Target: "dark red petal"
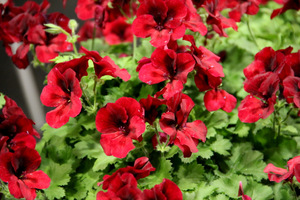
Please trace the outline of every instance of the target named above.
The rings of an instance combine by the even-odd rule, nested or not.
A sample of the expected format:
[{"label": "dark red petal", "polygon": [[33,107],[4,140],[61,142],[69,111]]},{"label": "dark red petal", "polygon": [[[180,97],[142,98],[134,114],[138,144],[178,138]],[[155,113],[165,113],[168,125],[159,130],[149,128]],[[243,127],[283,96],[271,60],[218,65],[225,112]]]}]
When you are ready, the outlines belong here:
[{"label": "dark red petal", "polygon": [[[20,199],[18,198],[22,198],[25,196],[22,193],[19,182],[21,180],[19,180],[15,177],[11,179],[8,184],[8,188],[11,195],[12,194],[14,197]],[[21,182],[21,184],[25,184],[23,183]]]},{"label": "dark red petal", "polygon": [[12,167],[13,167],[15,172],[19,172],[21,170],[27,174],[28,173],[34,172],[40,165],[41,161],[41,158],[38,152],[34,149],[28,148],[29,147],[25,147],[21,148],[18,148],[14,153],[12,156],[11,161]]},{"label": "dark red petal", "polygon": [[0,175],[0,179],[4,182],[8,182],[11,178],[12,176],[16,176],[11,172],[14,171],[10,168],[12,168],[11,161],[13,153],[9,152],[1,154],[0,155],[0,171],[1,171]]},{"label": "dark red petal", "polygon": [[136,35],[138,37],[144,38],[148,37],[154,33],[156,31],[155,26],[157,26],[157,24],[154,19],[152,15],[146,14],[147,15],[143,15],[139,16],[133,21],[132,28],[134,35]]},{"label": "dark red petal", "polygon": [[68,99],[70,98],[68,94],[65,93],[59,86],[55,85],[46,85],[43,89],[41,94],[40,99],[43,105],[51,107],[57,107],[63,104],[67,103]]},{"label": "dark red petal", "polygon": [[21,147],[23,147],[25,146],[29,148],[34,149],[36,145],[36,141],[34,137],[33,136],[26,133],[21,133],[17,134],[11,141],[10,144],[10,148],[14,150],[15,152],[16,150],[17,149]]},{"label": "dark red petal", "polygon": [[120,126],[123,124],[127,123],[128,117],[127,113],[125,108],[120,105],[113,103],[108,103],[105,107],[101,108],[97,113],[96,118],[96,127],[98,131],[102,133],[107,134],[120,131]]},{"label": "dark red petal", "polygon": [[118,105],[123,106],[121,107],[125,108],[127,114],[129,118],[131,118],[136,115],[136,116],[140,116],[138,117],[143,118],[144,116],[144,111],[143,109],[138,101],[130,97],[120,97],[115,103]]}]

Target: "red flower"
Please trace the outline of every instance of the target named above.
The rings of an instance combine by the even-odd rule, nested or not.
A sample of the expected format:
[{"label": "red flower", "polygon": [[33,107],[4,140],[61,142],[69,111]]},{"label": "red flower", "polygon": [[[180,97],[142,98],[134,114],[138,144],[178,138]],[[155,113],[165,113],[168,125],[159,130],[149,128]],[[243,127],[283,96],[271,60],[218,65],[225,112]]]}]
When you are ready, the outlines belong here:
[{"label": "red flower", "polygon": [[187,14],[187,8],[182,0],[153,0],[140,0],[140,6],[137,12],[137,17],[132,24],[133,32],[136,36],[144,38],[151,36],[151,40],[150,42],[153,46],[157,47],[166,45],[171,38],[174,40],[181,38],[184,35],[186,27],[182,22]]},{"label": "red flower", "polygon": [[274,105],[276,101],[276,95],[271,98],[269,98],[267,102],[266,102],[262,100],[258,99],[251,95],[249,95],[243,100],[238,108],[238,116],[241,121],[245,123],[253,123],[259,120],[260,118],[265,119],[271,114],[273,113],[274,109]]},{"label": "red flower", "polygon": [[3,153],[11,151],[9,150],[15,151],[19,148],[24,147],[26,147],[25,146],[29,148],[34,149],[36,145],[36,141],[34,137],[33,136],[26,133],[19,133],[12,139],[11,139],[7,136],[0,137],[0,154]]},{"label": "red flower", "polygon": [[114,62],[110,57],[106,56],[103,58],[101,57],[97,51],[89,51],[83,47],[81,47],[81,49],[86,55],[85,57],[92,60],[94,65],[95,73],[96,74],[98,78],[100,78],[105,75],[109,75],[113,77],[120,77],[122,80],[127,81],[130,79],[130,75],[126,69],[120,69]]},{"label": "red flower", "polygon": [[174,50],[168,49],[165,50],[161,48],[157,48],[151,55],[151,63],[147,63],[141,66],[139,70],[139,77],[141,81],[146,83],[150,85],[159,83],[166,80],[170,80],[170,83],[167,84],[165,93],[163,97],[167,99],[176,93],[181,91],[183,88],[183,84],[186,83],[188,73],[194,69],[195,62],[192,56],[188,53],[176,53]]},{"label": "red flower", "polygon": [[40,136],[38,132],[33,128],[34,122],[30,119],[28,119],[22,110],[16,103],[16,102],[6,96],[5,97],[6,103],[2,110],[3,115],[0,115],[0,138],[3,136],[8,136],[10,140],[11,139],[13,138],[19,133],[25,132],[26,133],[37,137],[40,138]]},{"label": "red flower", "polygon": [[25,147],[17,149],[14,153],[9,152],[0,155],[0,179],[5,182],[8,182],[8,187],[11,194],[16,198],[24,198],[27,200],[31,200],[35,199],[36,195],[36,189],[44,189],[49,187],[51,181],[47,174],[40,170],[39,171],[35,171],[39,166],[41,162],[41,158],[36,150]]},{"label": "red flower", "polygon": [[252,200],[252,198],[247,195],[245,195],[243,190],[242,181],[241,183],[240,181],[239,186],[238,196],[242,196],[242,200]]},{"label": "red flower", "polygon": [[189,41],[191,44],[190,49],[193,56],[196,62],[196,66],[195,69],[197,70],[197,74],[195,76],[195,81],[196,85],[200,91],[205,91],[210,89],[217,88],[222,82],[221,76],[222,77],[224,77],[223,68],[218,62],[221,58],[219,57],[204,47],[201,46],[197,47],[193,36],[189,35],[185,35],[182,39]]},{"label": "red flower", "polygon": [[154,186],[153,188],[149,190],[149,189],[144,190],[143,193],[144,197],[142,198],[145,200],[161,200],[165,199],[168,200],[182,200],[183,198],[182,193],[178,187],[175,183],[167,179],[163,179],[163,182],[159,184]]},{"label": "red flower", "polygon": [[119,17],[119,18],[111,22],[107,22],[103,31],[103,34],[105,37],[106,42],[111,45],[119,44],[123,42],[132,42],[133,40],[133,35],[131,25],[126,22],[126,18],[124,17]]},{"label": "red flower", "polygon": [[[96,38],[100,38],[102,35],[102,29],[98,26],[96,25],[94,21],[86,21],[80,29],[79,28],[78,34],[80,37],[78,38],[78,42],[85,41],[94,37]],[[94,33],[94,28],[96,29],[95,32],[95,37],[93,33],[93,31]]]},{"label": "red flower", "polygon": [[287,162],[288,166],[288,170],[286,169],[275,167],[272,163],[268,164],[264,170],[265,173],[268,173],[268,176],[270,181],[274,181],[278,183],[284,180],[286,181],[290,181],[292,184],[293,178],[294,175],[299,183],[300,181],[300,156],[297,156],[291,159]]},{"label": "red flower", "polygon": [[133,144],[132,139],[140,141],[142,133],[145,131],[144,111],[140,104],[135,99],[126,97],[122,97],[114,103],[109,103],[104,107],[99,110],[96,117],[96,127],[98,131],[102,133],[101,136],[100,143],[106,155],[112,155],[119,158],[125,158],[129,152],[136,147]]},{"label": "red flower", "polygon": [[145,112],[145,121],[152,125],[156,118],[158,114],[158,112],[157,110],[159,106],[165,103],[165,100],[160,99],[151,97],[149,94],[148,96],[145,100],[144,98],[139,101],[142,107],[144,108]]},{"label": "red flower", "polygon": [[125,173],[129,173],[133,175],[136,180],[146,177],[150,175],[150,172],[155,171],[155,169],[152,165],[147,157],[141,157],[137,159],[136,159],[134,163],[134,166],[126,166],[128,167],[118,169],[118,170],[111,175],[106,175],[103,177],[103,181],[99,183],[100,185],[103,184],[102,188],[105,190],[107,190],[117,191],[114,189],[115,185],[111,183],[115,182],[115,179],[118,179],[121,175]]},{"label": "red flower", "polygon": [[76,13],[78,18],[82,20],[85,20],[95,18],[96,12],[97,12],[97,8],[99,7],[103,8],[107,6],[108,0],[88,0],[78,0],[75,10],[75,14]]},{"label": "red flower", "polygon": [[285,12],[290,9],[297,10],[299,10],[300,8],[300,4],[299,0],[273,0],[276,2],[280,4],[284,4],[282,8],[276,9],[272,12],[271,16],[271,20],[272,19],[277,16],[284,13]]},{"label": "red flower", "polygon": [[212,27],[216,33],[217,33],[221,36],[227,37],[228,36],[224,30],[225,29],[231,27],[232,27],[236,32],[238,28],[234,20],[226,18],[220,14],[220,10],[221,12],[225,7],[226,9],[226,2],[228,1],[222,0],[206,0],[203,6],[208,13],[209,15],[206,22],[212,25]]},{"label": "red flower", "polygon": [[230,0],[232,1],[228,1],[227,7],[232,8],[232,9],[229,13],[229,17],[239,23],[243,14],[254,15],[259,11],[259,5],[261,2],[261,0]]},{"label": "red flower", "polygon": [[219,109],[221,109],[227,112],[230,112],[235,108],[237,100],[236,99],[234,96],[228,93],[224,90],[220,89],[214,89],[205,93],[204,99],[204,103],[207,110],[210,111],[215,111]]},{"label": "red flower", "polygon": [[137,200],[143,200],[142,196],[142,192],[141,190],[137,188],[137,182],[133,175],[130,173],[125,173],[123,174],[118,174],[115,178],[111,183],[111,186],[107,192],[105,192],[101,191],[97,193],[97,200],[108,200],[113,199],[120,200],[124,199]]},{"label": "red flower", "polygon": [[299,77],[290,76],[285,79],[284,78],[283,85],[284,89],[283,94],[286,99],[288,103],[294,103],[299,109],[300,107],[300,77]]},{"label": "red flower", "polygon": [[181,93],[177,93],[171,98],[167,100],[168,111],[162,114],[160,121],[160,125],[163,131],[170,136],[170,143],[174,142],[175,146],[176,145],[182,150],[185,157],[189,157],[193,153],[198,152],[197,145],[200,138],[204,143],[206,139],[207,129],[205,125],[201,120],[197,120],[193,122],[187,122],[188,117],[190,112],[194,106],[194,103],[190,97],[186,95]]},{"label": "red flower", "polygon": [[82,106],[80,99],[82,92],[80,85],[75,73],[72,69],[68,69],[62,74],[57,68],[53,68],[48,75],[48,85],[44,87],[44,88],[40,97],[41,101],[44,105],[52,107],[56,107],[57,108],[51,111],[46,114],[46,120],[49,125],[54,128],[58,128],[67,123],[70,117],[76,117],[80,113]]}]

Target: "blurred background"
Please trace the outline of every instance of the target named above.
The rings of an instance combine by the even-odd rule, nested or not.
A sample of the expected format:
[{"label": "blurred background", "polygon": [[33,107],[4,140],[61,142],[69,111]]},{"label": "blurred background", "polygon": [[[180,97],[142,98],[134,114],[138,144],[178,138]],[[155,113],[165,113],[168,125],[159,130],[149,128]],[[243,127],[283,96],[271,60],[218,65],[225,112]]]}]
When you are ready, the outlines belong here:
[{"label": "blurred background", "polygon": [[[23,110],[27,116],[27,117],[32,119],[36,124],[36,128],[40,133],[40,128],[45,122],[45,113],[51,109],[47,108],[41,104],[39,97],[44,86],[43,82],[45,81],[46,74],[43,70],[39,68],[35,68],[31,65],[25,69],[19,69],[12,64],[11,58],[7,55],[3,46],[2,41],[0,41],[0,92],[6,95],[14,100]],[[61,12],[71,19],[76,19],[79,24],[81,23],[76,16],[75,9],[77,1],[72,0],[68,0],[65,8],[63,9],[62,0],[48,0],[50,4],[50,8],[49,8],[47,13],[57,12]],[[19,6],[23,5],[27,1],[23,0],[13,0],[14,4]],[[33,0],[40,4],[43,0]],[[6,0],[0,0],[0,3],[6,2]]]}]

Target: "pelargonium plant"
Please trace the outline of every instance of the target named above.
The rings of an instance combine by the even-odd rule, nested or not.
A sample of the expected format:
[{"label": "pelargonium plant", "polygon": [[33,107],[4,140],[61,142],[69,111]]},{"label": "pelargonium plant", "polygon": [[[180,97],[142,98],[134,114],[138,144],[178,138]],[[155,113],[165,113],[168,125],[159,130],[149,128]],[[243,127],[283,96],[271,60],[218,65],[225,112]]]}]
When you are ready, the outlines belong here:
[{"label": "pelargonium plant", "polygon": [[0,39],[7,54],[17,68],[41,67],[47,74],[40,96],[42,104],[53,109],[45,115],[46,124],[39,131],[14,100],[1,93],[0,98],[1,113],[0,118],[0,199],[57,199],[118,200],[133,199],[137,200],[226,199],[260,200],[273,199],[299,199],[300,193],[300,31],[299,0],[96,0],[61,1],[64,7],[75,3],[77,19],[69,19],[66,13],[48,12],[51,3],[45,0],[39,4],[33,1],[27,1],[18,7],[13,0],[8,0],[0,3]]}]

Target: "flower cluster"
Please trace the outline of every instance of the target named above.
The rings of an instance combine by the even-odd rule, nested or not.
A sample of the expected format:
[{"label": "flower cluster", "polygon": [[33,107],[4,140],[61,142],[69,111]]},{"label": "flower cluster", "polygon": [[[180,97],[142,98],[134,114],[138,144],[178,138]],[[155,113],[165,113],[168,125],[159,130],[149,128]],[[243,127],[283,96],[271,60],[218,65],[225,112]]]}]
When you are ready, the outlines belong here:
[{"label": "flower cluster", "polygon": [[[41,5],[40,5],[33,1],[28,1],[22,6],[18,7],[13,4],[12,0],[8,0],[5,4],[0,4],[0,10],[2,14],[0,17],[0,40],[2,40],[8,55],[12,57],[13,63],[19,68],[25,69],[29,64],[28,53],[32,47],[38,60],[44,63],[49,63],[51,59],[53,59],[59,55],[59,52],[72,51],[73,49],[72,44],[66,41],[67,37],[65,34],[61,33],[56,35],[44,31],[47,27],[43,24],[50,23],[60,26],[67,32],[72,33],[68,26],[69,18],[58,12],[47,14],[47,10],[50,5],[48,1],[44,0]],[[15,53],[13,51],[12,44],[17,44],[19,45]]]},{"label": "flower cluster", "polygon": [[155,168],[152,166],[147,157],[142,157],[135,160],[134,167],[130,166],[119,169],[111,175],[106,175],[103,177],[103,181],[98,184],[103,186],[102,187],[103,190],[107,190],[107,192],[100,191],[97,195],[97,200],[116,199],[128,199],[141,200],[164,199],[181,200],[183,199],[181,191],[175,183],[167,179],[163,179],[162,183],[154,186],[153,188],[142,191],[137,187],[137,181],[150,175],[150,172],[155,171]]},{"label": "flower cluster", "polygon": [[274,112],[274,107],[277,99],[285,99],[288,103],[292,103],[298,108],[300,108],[300,95],[299,91],[300,81],[299,73],[300,69],[300,61],[299,59],[300,51],[291,54],[292,46],[285,49],[275,51],[270,47],[266,47],[255,55],[255,60],[248,66],[244,70],[244,72],[246,79],[244,83],[244,88],[246,92],[250,93],[241,103],[238,109],[239,111],[239,117],[242,122],[251,123],[258,121],[260,118],[264,119]]},{"label": "flower cluster", "polygon": [[297,156],[291,159],[287,162],[288,170],[286,169],[275,167],[273,164],[269,163],[264,170],[265,173],[268,173],[268,177],[270,181],[274,181],[278,183],[282,181],[288,181],[292,183],[293,181],[293,177],[295,176],[297,181],[300,182],[300,156]]},{"label": "flower cluster", "polygon": [[82,106],[80,98],[82,94],[82,91],[80,85],[80,81],[82,77],[87,75],[88,62],[91,60],[94,66],[95,74],[98,78],[100,78],[105,75],[109,75],[115,77],[119,77],[126,81],[130,79],[130,75],[125,69],[121,69],[107,56],[102,58],[97,51],[89,51],[82,47],[82,51],[87,55],[75,59],[57,64],[48,74],[48,85],[44,87],[44,88],[40,97],[41,101],[44,105],[57,108],[52,111],[48,112],[46,116],[46,120],[49,125],[54,128],[58,128],[67,123],[70,117],[76,117],[80,113]]},{"label": "flower cluster", "polygon": [[36,143],[34,136],[39,137],[38,132],[33,128],[34,122],[26,117],[21,108],[11,99],[5,96],[6,103],[2,110],[0,117],[0,179],[8,184],[8,188],[11,194],[16,198],[24,198],[27,200],[33,200],[36,196],[36,189],[45,189],[49,187],[51,181],[47,174],[40,170],[36,171],[41,162],[41,158],[39,154],[35,149]]}]

